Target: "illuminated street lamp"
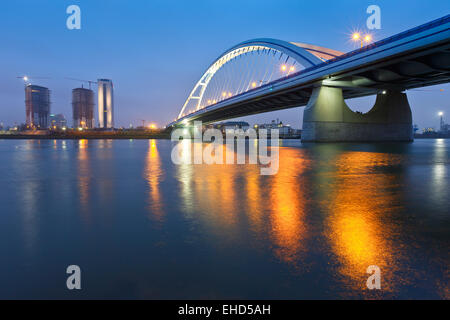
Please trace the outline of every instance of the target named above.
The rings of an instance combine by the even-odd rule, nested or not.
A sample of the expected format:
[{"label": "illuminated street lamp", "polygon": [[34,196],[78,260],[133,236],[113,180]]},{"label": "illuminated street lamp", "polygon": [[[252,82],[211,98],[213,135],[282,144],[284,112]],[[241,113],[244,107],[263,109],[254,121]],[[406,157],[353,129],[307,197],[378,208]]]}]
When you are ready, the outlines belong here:
[{"label": "illuminated street lamp", "polygon": [[369,43],[372,41],[372,36],[369,34],[368,34],[363,37],[359,34],[361,33],[354,33],[352,36],[352,40],[355,41],[360,41],[361,45],[361,48],[363,48],[364,44],[364,42]]}]

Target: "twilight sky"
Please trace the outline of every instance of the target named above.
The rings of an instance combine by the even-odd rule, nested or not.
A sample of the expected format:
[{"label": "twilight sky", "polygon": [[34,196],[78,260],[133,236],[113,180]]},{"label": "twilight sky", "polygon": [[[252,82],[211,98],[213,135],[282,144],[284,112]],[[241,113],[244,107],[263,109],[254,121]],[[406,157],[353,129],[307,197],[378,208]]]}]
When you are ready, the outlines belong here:
[{"label": "twilight sky", "polygon": [[[286,0],[231,0],[227,1],[205,0],[164,1],[130,0],[16,0],[2,1],[0,13],[0,121],[7,125],[25,122],[25,114],[23,83],[17,76],[25,75],[50,78],[31,82],[48,87],[52,90],[52,113],[63,113],[71,125],[71,90],[82,85],[65,77],[92,80],[99,78],[111,78],[115,86],[115,126],[141,125],[141,118],[164,126],[177,115],[190,91],[205,70],[223,51],[244,40],[265,37],[315,44],[346,52],[355,49],[355,44],[349,41],[349,36],[354,29],[366,30],[366,8],[373,3],[381,7],[382,30],[373,31],[374,39],[378,40],[446,15],[450,13],[450,1],[446,0],[342,0],[338,1]],[[439,127],[437,112],[443,110],[450,119],[450,84],[408,92],[414,120],[420,127]],[[243,118],[251,123],[262,122],[277,118],[297,128],[301,127],[303,107]],[[66,8],[72,4],[80,5],[82,18],[81,30],[68,30],[66,26]],[[367,111],[375,101],[375,96],[347,101],[354,110]]]}]

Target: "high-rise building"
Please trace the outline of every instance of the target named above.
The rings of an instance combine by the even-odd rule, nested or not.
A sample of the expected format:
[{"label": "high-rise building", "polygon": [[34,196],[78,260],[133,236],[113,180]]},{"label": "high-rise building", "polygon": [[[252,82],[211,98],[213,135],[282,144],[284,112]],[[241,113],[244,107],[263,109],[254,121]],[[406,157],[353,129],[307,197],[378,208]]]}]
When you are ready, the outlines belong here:
[{"label": "high-rise building", "polygon": [[94,93],[92,90],[83,88],[77,88],[72,90],[72,98],[73,120],[73,127],[78,128],[89,129],[94,128],[95,124],[94,117]]},{"label": "high-rise building", "polygon": [[108,129],[114,128],[114,109],[113,88],[113,84],[111,80],[105,79],[98,79],[98,116],[99,128],[110,128]]},{"label": "high-rise building", "polygon": [[54,129],[61,129],[67,127],[67,121],[65,118],[63,114],[50,114],[50,118],[49,116],[50,122],[50,126]]},{"label": "high-rise building", "polygon": [[45,129],[49,127],[50,103],[50,91],[48,88],[35,85],[28,85],[25,87],[26,119],[26,123],[28,127],[38,128]]}]

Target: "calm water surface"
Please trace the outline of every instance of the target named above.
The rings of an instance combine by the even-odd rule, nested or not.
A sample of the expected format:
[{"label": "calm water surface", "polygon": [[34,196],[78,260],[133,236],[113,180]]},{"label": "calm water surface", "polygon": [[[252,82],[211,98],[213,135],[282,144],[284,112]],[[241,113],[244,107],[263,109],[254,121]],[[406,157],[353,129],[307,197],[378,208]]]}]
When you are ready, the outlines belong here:
[{"label": "calm water surface", "polygon": [[[163,140],[113,140],[79,141],[0,140],[0,178],[2,189],[0,196],[0,298],[218,298],[285,299],[320,298],[449,298],[450,200],[450,140],[419,140],[411,144],[330,144],[304,145],[296,141],[283,141],[280,150],[279,173],[273,176],[261,176],[258,165],[174,165],[171,160],[172,142]],[[82,268],[82,291],[66,290],[66,267],[73,263]],[[382,273],[382,290],[375,292],[366,289],[366,268],[371,265],[380,266]]]}]

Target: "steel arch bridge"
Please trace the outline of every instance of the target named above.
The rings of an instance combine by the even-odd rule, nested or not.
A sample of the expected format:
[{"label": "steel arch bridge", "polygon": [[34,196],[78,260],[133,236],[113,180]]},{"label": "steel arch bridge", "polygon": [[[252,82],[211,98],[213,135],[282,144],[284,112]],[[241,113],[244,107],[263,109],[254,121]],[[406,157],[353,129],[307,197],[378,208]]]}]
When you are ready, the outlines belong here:
[{"label": "steel arch bridge", "polygon": [[[341,52],[314,45],[299,43],[267,38],[260,38],[246,41],[238,44],[227,50],[212,63],[196,84],[184,104],[178,116],[180,118],[188,114],[202,109],[207,106],[222,100],[247,91],[260,85],[277,79],[274,67],[277,62],[281,64],[280,69],[281,73],[279,76],[288,76],[298,70],[298,67],[309,68],[318,65],[323,62],[344,54]],[[220,89],[215,99],[205,100],[205,93],[208,87],[217,73],[226,66],[247,55],[256,55],[261,56],[266,59],[265,69],[261,80],[255,81],[255,71],[250,68],[248,73],[244,75],[240,74],[239,85],[232,93],[226,86]],[[189,109],[188,105],[194,101],[193,109]],[[246,77],[250,78],[247,81],[241,78]]]},{"label": "steel arch bridge", "polygon": [[[363,124],[369,121],[382,121],[362,117],[351,113],[350,109],[345,109],[345,99],[382,94],[393,91],[397,92],[450,82],[450,14],[443,17],[350,52],[344,54],[337,51],[317,46],[271,39],[256,39],[243,42],[227,50],[213,62],[195,85],[177,117],[167,127],[182,125],[198,120],[208,123],[254,114],[308,105],[307,109],[316,104],[320,88],[336,88],[335,95],[332,101],[325,97],[332,94],[331,89],[321,95],[329,105],[346,110],[341,112],[350,115],[351,121]],[[327,118],[328,111],[313,121],[321,121]],[[228,65],[235,74],[226,72]],[[247,57],[250,63],[240,63]],[[259,58],[261,64],[254,63]],[[347,123],[348,119],[338,120]],[[231,85],[233,78],[237,83]]]}]

